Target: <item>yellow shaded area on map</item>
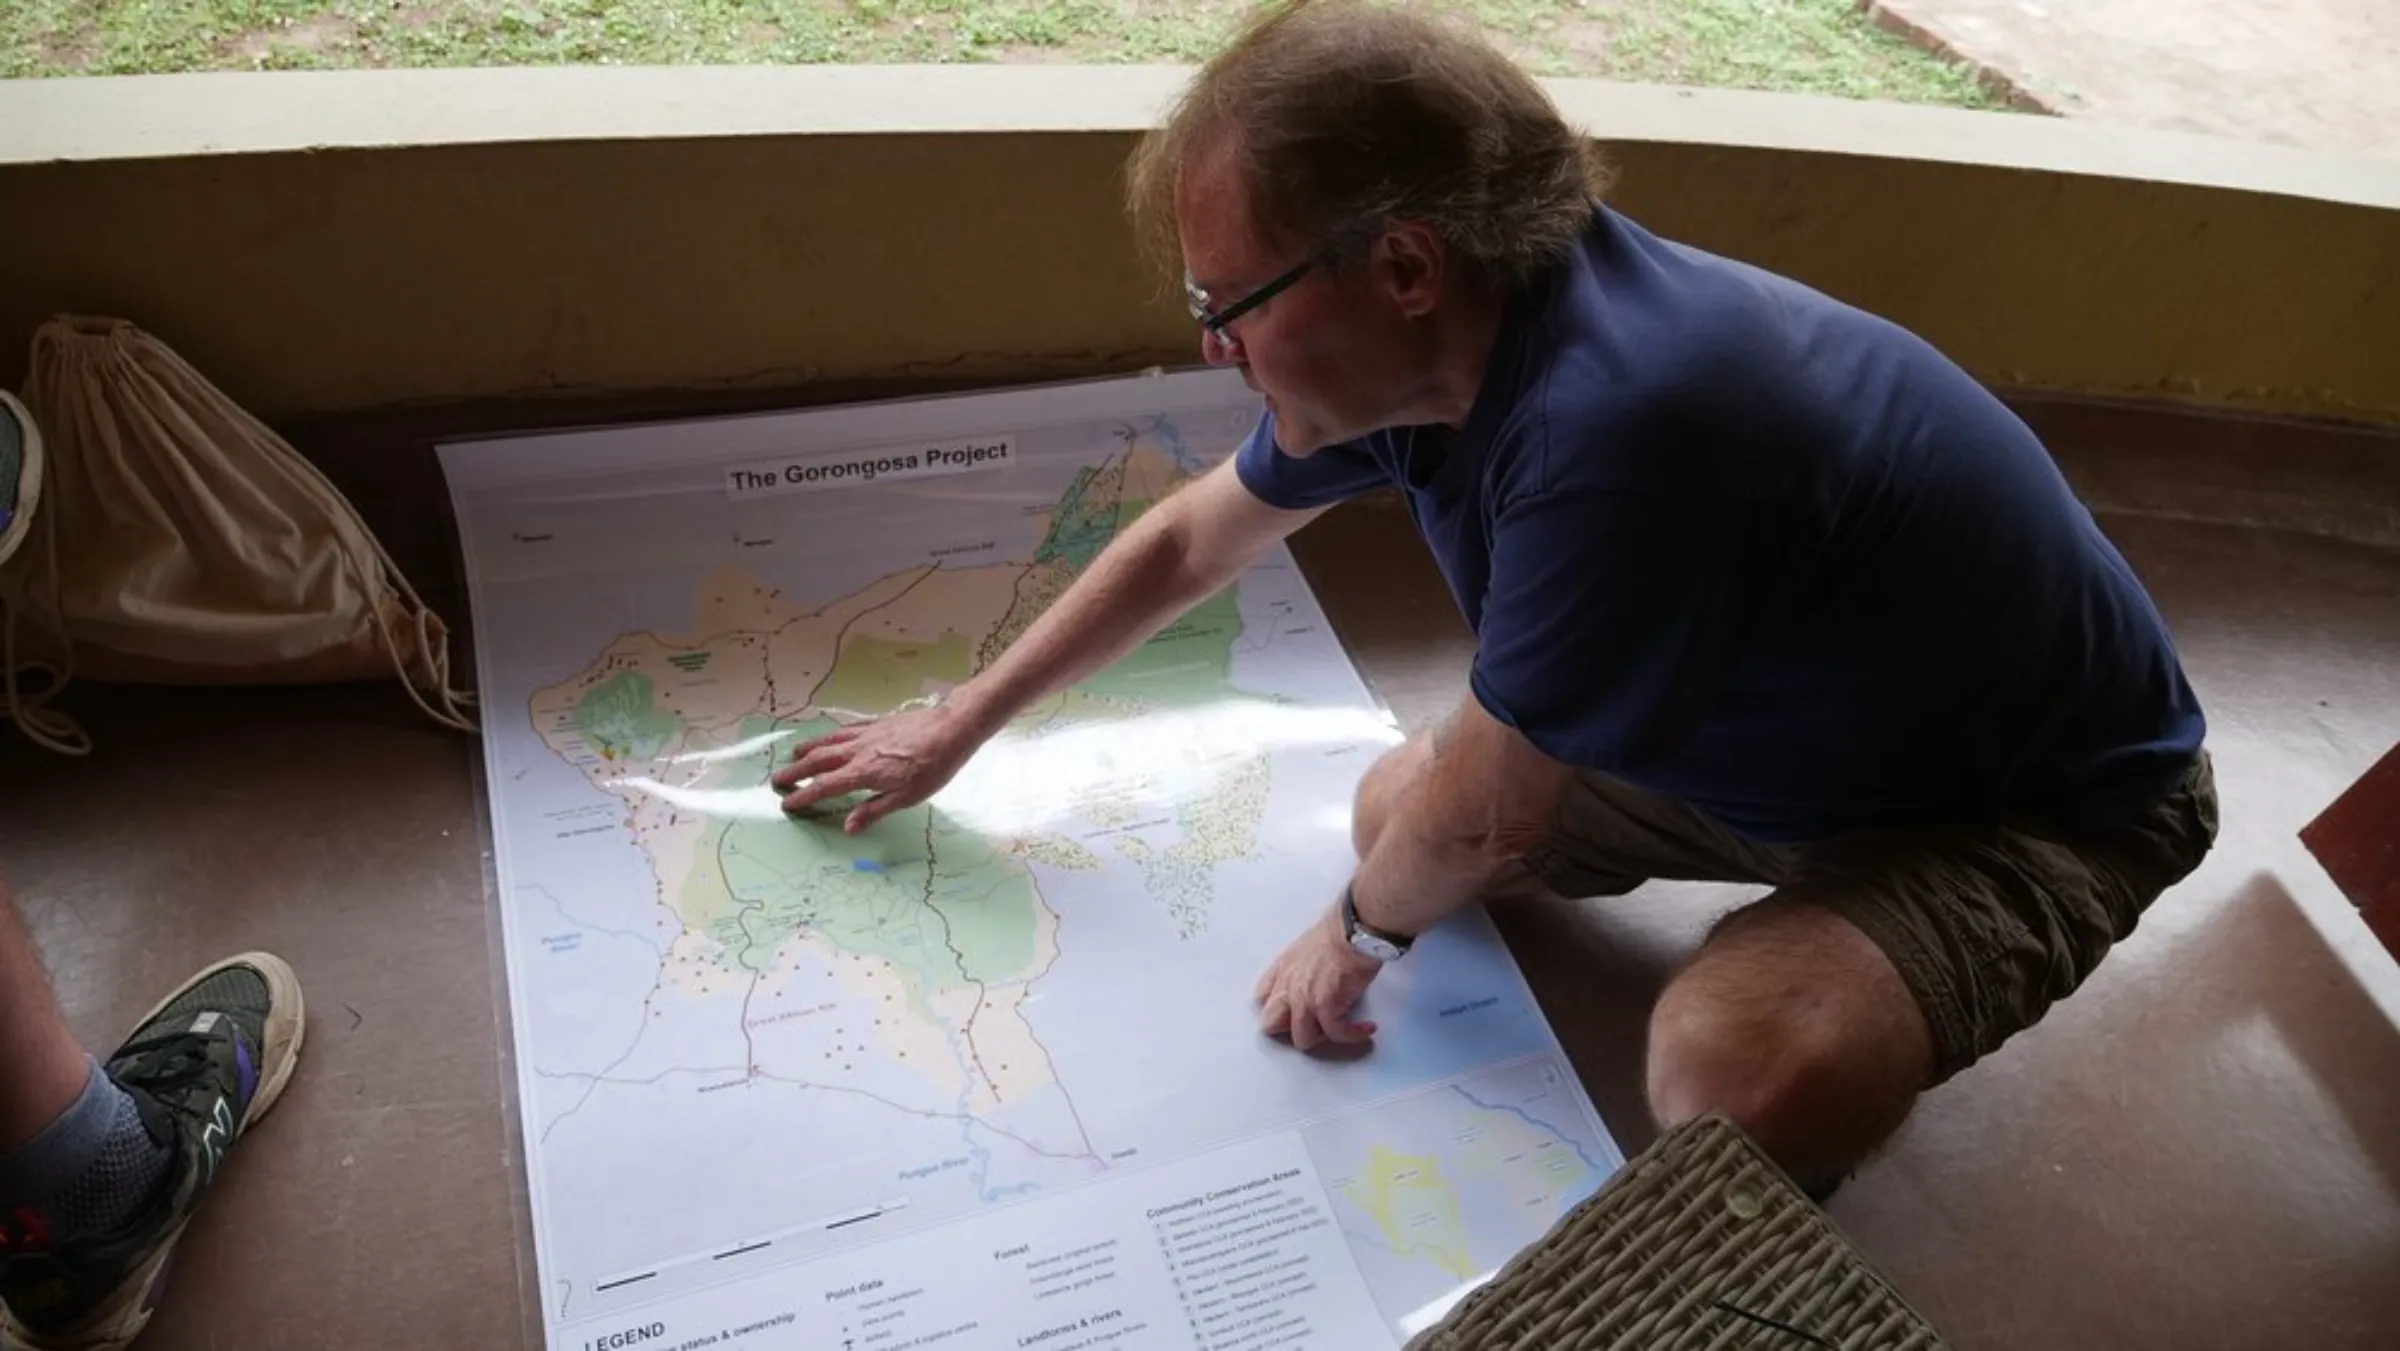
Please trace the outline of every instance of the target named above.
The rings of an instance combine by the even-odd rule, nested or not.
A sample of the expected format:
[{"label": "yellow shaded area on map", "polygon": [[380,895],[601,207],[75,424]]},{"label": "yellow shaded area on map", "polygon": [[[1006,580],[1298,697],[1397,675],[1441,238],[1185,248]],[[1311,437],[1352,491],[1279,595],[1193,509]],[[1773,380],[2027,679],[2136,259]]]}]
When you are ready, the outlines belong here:
[{"label": "yellow shaded area on map", "polygon": [[1420,1256],[1438,1262],[1446,1272],[1463,1280],[1476,1272],[1462,1225],[1458,1198],[1435,1157],[1405,1154],[1376,1143],[1361,1167],[1340,1185],[1344,1197],[1364,1210],[1380,1227],[1393,1251],[1403,1256]]}]

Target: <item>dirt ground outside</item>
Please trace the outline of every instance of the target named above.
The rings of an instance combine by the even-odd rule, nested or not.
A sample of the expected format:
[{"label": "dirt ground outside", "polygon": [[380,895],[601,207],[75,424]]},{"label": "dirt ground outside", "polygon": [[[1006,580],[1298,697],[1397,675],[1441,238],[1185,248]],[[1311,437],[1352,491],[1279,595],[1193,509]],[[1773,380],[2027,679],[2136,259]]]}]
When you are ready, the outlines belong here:
[{"label": "dirt ground outside", "polygon": [[[1027,61],[1042,62],[1184,62],[1205,59],[1252,6],[1242,0],[478,0],[21,0],[0,8],[0,76],[26,77],[218,70],[497,65]],[[1811,93],[1979,108],[2001,105],[1969,69],[1880,28],[1851,0],[1472,0],[1451,10],[1477,24],[1540,74]]]},{"label": "dirt ground outside", "polygon": [[2068,116],[2400,160],[2400,5],[2391,0],[2286,0],[2268,5],[2229,0],[1879,0],[1873,7],[1897,30],[1912,32],[1930,47],[1979,64],[2048,109]]}]

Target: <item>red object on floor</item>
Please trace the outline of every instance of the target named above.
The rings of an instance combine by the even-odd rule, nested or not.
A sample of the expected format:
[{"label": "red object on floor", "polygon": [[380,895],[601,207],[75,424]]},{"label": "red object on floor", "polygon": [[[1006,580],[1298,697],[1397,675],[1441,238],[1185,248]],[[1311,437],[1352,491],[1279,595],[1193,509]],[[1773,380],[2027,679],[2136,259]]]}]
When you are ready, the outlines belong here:
[{"label": "red object on floor", "polygon": [[2396,745],[2300,832],[2300,838],[2348,899],[2359,908],[2371,930],[2394,957],[2400,960],[2400,743]]}]

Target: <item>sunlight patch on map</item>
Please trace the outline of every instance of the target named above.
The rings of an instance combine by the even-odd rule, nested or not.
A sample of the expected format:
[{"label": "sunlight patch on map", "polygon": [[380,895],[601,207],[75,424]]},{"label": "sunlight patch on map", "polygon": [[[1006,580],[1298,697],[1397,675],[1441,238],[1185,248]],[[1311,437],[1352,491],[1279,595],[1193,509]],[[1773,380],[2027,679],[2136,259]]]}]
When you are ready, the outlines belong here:
[{"label": "sunlight patch on map", "polygon": [[727,820],[767,820],[783,815],[780,796],[769,786],[705,789],[663,783],[646,776],[630,776],[609,781],[612,786],[650,795],[670,804],[712,819]]},{"label": "sunlight patch on map", "polygon": [[1188,709],[1157,712],[996,739],[932,800],[935,806],[969,829],[998,835],[1035,831],[1084,814],[1097,798],[1145,808],[1162,808],[1208,794],[1251,758],[1319,746],[1398,742],[1400,735],[1384,717],[1369,710],[1314,707],[1234,700]]},{"label": "sunlight patch on map", "polygon": [[779,742],[791,739],[796,733],[787,730],[768,732],[742,739],[724,746],[681,752],[665,757],[664,763],[675,765],[690,764],[711,764],[741,759],[765,749]]},{"label": "sunlight patch on map", "polygon": [[[1307,707],[1230,699],[1196,709],[1161,711],[1031,733],[1008,732],[993,738],[930,803],[966,829],[996,836],[1037,830],[1077,816],[1096,799],[1112,799],[1134,807],[1162,807],[1213,791],[1249,757],[1318,745],[1395,744],[1402,738],[1388,718],[1368,710]],[[633,774],[610,783],[716,820],[767,820],[783,814],[780,794],[766,784],[734,788],[694,788]],[[792,734],[777,731],[729,746],[672,757],[672,762],[736,759]],[[1326,809],[1328,828],[1348,829],[1346,805]]]}]

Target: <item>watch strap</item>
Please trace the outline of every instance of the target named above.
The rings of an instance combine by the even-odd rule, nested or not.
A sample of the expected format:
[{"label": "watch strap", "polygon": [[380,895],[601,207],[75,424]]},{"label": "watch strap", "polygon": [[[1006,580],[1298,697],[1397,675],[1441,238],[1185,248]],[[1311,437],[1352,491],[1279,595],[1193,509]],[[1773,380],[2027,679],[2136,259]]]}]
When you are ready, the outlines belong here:
[{"label": "watch strap", "polygon": [[1405,954],[1413,944],[1413,936],[1392,933],[1378,928],[1364,921],[1357,909],[1353,883],[1345,885],[1341,900],[1342,913],[1346,937],[1363,934],[1387,944]]}]

